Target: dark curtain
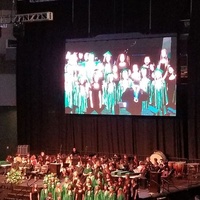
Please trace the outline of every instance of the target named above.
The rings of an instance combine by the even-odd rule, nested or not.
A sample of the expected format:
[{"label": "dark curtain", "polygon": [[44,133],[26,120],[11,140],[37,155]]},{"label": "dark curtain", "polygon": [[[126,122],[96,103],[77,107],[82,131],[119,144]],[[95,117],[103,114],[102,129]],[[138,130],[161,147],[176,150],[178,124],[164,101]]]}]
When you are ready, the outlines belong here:
[{"label": "dark curtain", "polygon": [[116,153],[121,154],[125,153],[129,155],[137,154],[143,157],[149,155],[155,151],[160,150],[170,157],[184,157],[184,131],[182,128],[184,121],[176,118],[159,118],[159,119],[148,117],[150,118],[141,117],[109,116],[79,116],[68,115],[66,118],[66,141],[72,141],[65,146],[69,151],[74,145],[82,151],[86,151],[90,153],[95,152],[106,154],[112,154]]},{"label": "dark curtain", "polygon": [[[47,7],[54,11],[54,22],[49,22],[33,23],[24,25],[25,31],[23,36],[18,36],[17,59],[17,92],[18,144],[30,144],[31,153],[38,153],[43,150],[49,153],[69,153],[74,146],[83,154],[91,154],[95,153],[104,154],[126,154],[131,155],[136,154],[142,158],[156,151],[162,151],[169,159],[186,158],[198,158],[200,150],[199,148],[198,123],[199,108],[196,94],[200,93],[197,85],[194,87],[194,77],[196,85],[199,79],[197,67],[199,66],[197,54],[193,48],[190,48],[190,53],[191,61],[189,66],[193,78],[189,79],[189,90],[191,94],[187,96],[187,86],[178,83],[177,101],[177,108],[178,112],[177,117],[144,117],[114,116],[64,115],[64,61],[65,39],[74,36],[74,31],[76,31],[77,35],[81,35],[78,29],[78,23],[71,24],[72,14],[69,10],[72,5],[63,1],[49,3]],[[193,25],[191,28],[191,35],[195,38],[190,40],[191,44],[198,48],[195,39],[197,39],[197,33]],[[40,11],[40,9],[44,9],[47,4],[42,8],[36,5],[26,6],[27,11]],[[83,34],[84,36],[87,29],[87,24],[79,26],[84,29]],[[197,12],[193,11],[193,24],[197,21],[195,17]],[[19,12],[24,12],[25,7],[19,5]],[[190,105],[187,110],[187,101],[191,96]],[[84,22],[87,17],[84,14]],[[196,67],[196,71],[191,71]],[[188,121],[188,112],[190,113]],[[99,31],[96,27],[95,31]]]},{"label": "dark curtain", "polygon": [[188,84],[189,89],[188,102],[189,108],[188,121],[189,127],[188,125],[189,149],[189,157],[192,158],[200,158],[200,104],[199,98],[200,94],[200,76],[199,78],[200,70],[200,37],[199,33],[200,29],[200,23],[199,16],[200,2],[197,0],[193,0],[192,12],[189,41],[189,62],[188,75],[189,73]]}]

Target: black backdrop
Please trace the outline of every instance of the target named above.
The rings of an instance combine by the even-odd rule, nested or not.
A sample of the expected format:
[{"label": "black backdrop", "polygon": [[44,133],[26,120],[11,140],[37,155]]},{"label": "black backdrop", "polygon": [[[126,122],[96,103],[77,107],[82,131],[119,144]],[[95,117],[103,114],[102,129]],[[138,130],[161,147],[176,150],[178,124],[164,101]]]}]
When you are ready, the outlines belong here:
[{"label": "black backdrop", "polygon": [[178,79],[177,108],[178,115],[174,118],[115,116],[90,116],[64,115],[64,78],[63,71],[64,61],[65,39],[80,37],[90,37],[97,34],[128,32],[135,32],[137,31],[158,33],[162,32],[177,32],[177,24],[180,19],[189,17],[189,1],[185,0],[180,3],[177,1],[152,1],[152,21],[149,25],[149,6],[144,0],[136,4],[135,1],[118,1],[112,0],[110,4],[106,3],[107,1],[91,1],[90,19],[88,16],[88,0],[75,1],[74,11],[72,1],[62,1],[43,3],[35,3],[31,4],[20,0],[17,5],[18,13],[28,13],[44,11],[52,11],[55,19],[51,22],[42,22],[28,23],[24,24],[24,32],[18,29],[17,38],[18,43],[17,50],[17,96],[18,144],[29,144],[32,153],[37,153],[43,150],[49,153],[55,153],[59,152],[66,153],[70,152],[74,146],[84,153],[103,153],[110,154],[117,153],[136,154],[140,156],[151,155],[154,151],[159,150],[166,154],[170,158],[179,158],[198,159],[200,155],[199,116],[199,105],[198,98],[200,90],[199,82],[200,78],[198,77],[200,64],[198,55],[200,52],[199,47],[198,24],[198,10],[200,7],[198,0],[193,1],[193,8],[189,41],[189,74],[188,83],[183,83]]}]

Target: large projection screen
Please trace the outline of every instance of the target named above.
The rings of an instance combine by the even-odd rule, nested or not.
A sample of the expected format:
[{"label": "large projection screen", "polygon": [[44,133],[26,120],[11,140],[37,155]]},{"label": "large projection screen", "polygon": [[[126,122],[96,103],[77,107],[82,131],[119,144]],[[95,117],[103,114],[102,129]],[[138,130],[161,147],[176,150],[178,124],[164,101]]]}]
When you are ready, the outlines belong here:
[{"label": "large projection screen", "polygon": [[66,40],[65,64],[64,69],[64,82],[65,94],[64,101],[66,114],[70,114],[121,115],[148,116],[176,116],[176,89],[177,55],[177,39],[176,34],[164,35],[118,34],[116,35],[101,35],[94,38]]}]

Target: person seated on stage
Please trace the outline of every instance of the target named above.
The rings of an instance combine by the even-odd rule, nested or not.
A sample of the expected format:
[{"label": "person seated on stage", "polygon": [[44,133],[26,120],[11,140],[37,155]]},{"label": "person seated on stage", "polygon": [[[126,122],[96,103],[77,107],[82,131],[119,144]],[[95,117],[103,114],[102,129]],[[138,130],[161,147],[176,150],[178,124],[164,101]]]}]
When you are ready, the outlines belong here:
[{"label": "person seated on stage", "polygon": [[72,157],[71,156],[67,156],[64,162],[65,164],[72,165]]},{"label": "person seated on stage", "polygon": [[61,163],[62,159],[61,158],[61,154],[59,152],[56,156],[56,163]]},{"label": "person seated on stage", "polygon": [[140,161],[139,164],[135,170],[134,168],[134,172],[137,173],[141,173],[143,176],[146,171],[145,164],[143,161]]},{"label": "person seated on stage", "polygon": [[125,170],[127,168],[125,168],[123,159],[120,159],[119,163],[117,165],[117,169],[121,170]]},{"label": "person seated on stage", "polygon": [[104,179],[106,184],[110,183],[111,181],[112,183],[112,179],[111,174],[107,174],[109,173],[105,174],[104,175]]},{"label": "person seated on stage", "polygon": [[46,163],[46,156],[44,151],[42,151],[38,157],[39,160],[42,166],[43,165]]},{"label": "person seated on stage", "polygon": [[23,162],[22,161],[22,158],[20,154],[17,154],[15,158],[15,161],[19,163]]},{"label": "person seated on stage", "polygon": [[73,173],[72,180],[71,178],[73,185],[76,185],[77,180],[78,182],[79,177],[77,171],[74,171]]},{"label": "person seated on stage", "polygon": [[14,159],[13,156],[9,155],[6,157],[6,162],[11,163],[13,163]]},{"label": "person seated on stage", "polygon": [[154,171],[159,172],[160,168],[157,158],[154,158],[152,171]]},{"label": "person seated on stage", "polygon": [[110,162],[108,163],[109,167],[108,165],[110,172],[111,172],[116,170],[115,163],[114,162]]},{"label": "person seated on stage", "polygon": [[95,176],[100,172],[102,172],[101,167],[96,163],[94,163],[93,168],[92,166],[94,176]]},{"label": "person seated on stage", "polygon": [[22,157],[21,163],[19,163],[19,168],[24,176],[26,175],[26,166],[27,162],[25,158],[26,157]]},{"label": "person seated on stage", "polygon": [[80,162],[79,160],[76,166],[75,164],[74,170],[77,171],[78,176],[81,177],[83,173],[84,168],[83,168],[81,160]]},{"label": "person seated on stage", "polygon": [[29,179],[31,178],[31,171],[33,171],[33,165],[31,163],[31,159],[29,159],[31,158],[27,159],[27,162],[25,168],[26,177]]},{"label": "person seated on stage", "polygon": [[61,173],[61,177],[66,178],[64,177],[68,176],[68,174],[66,168],[63,164],[63,162],[61,162],[60,173]]},{"label": "person seated on stage", "polygon": [[168,165],[168,162],[166,161],[161,164],[160,165],[160,170],[158,170],[162,173],[161,176],[162,177],[168,176],[169,172],[170,174],[170,169]]},{"label": "person seated on stage", "polygon": [[103,174],[111,174],[111,171],[110,171],[108,163],[104,163],[102,167],[103,169]]},{"label": "person seated on stage", "polygon": [[36,155],[33,154],[30,158],[30,162],[34,167],[37,163],[37,160]]},{"label": "person seated on stage", "polygon": [[83,176],[87,177],[88,176],[91,171],[92,173],[92,168],[88,162],[86,165],[86,166],[83,171]]},{"label": "person seated on stage", "polygon": [[129,163],[127,155],[123,154],[125,155],[120,159],[118,160],[120,161],[114,161],[113,163],[113,167],[121,170],[125,170],[128,171],[129,165]]},{"label": "person seated on stage", "polygon": [[150,157],[146,157],[145,161],[144,161],[146,169],[150,171],[152,169],[153,165],[151,161],[150,162]]},{"label": "person seated on stage", "polygon": [[49,165],[50,163],[50,156],[48,155],[46,155],[46,163],[44,164]]},{"label": "person seated on stage", "polygon": [[134,155],[133,158],[133,167],[134,169],[138,167],[139,163],[137,155]]},{"label": "person seated on stage", "polygon": [[153,165],[151,161],[150,162],[150,157],[147,156],[144,162],[146,171],[144,176],[145,176],[146,179],[147,177],[147,182],[151,181],[150,180],[150,171],[154,170],[153,169]]},{"label": "person seated on stage", "polygon": [[12,168],[17,169],[19,169],[19,166],[20,164],[17,160],[15,156],[13,163],[12,164]]}]

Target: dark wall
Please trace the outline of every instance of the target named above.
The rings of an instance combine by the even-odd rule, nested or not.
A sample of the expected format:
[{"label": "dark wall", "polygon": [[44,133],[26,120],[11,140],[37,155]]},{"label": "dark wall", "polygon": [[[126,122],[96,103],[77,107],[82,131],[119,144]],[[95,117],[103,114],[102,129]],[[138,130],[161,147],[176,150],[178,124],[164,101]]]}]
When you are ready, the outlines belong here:
[{"label": "dark wall", "polygon": [[7,156],[8,155],[12,155],[16,153],[17,151],[17,114],[16,107],[1,106],[0,109],[0,160],[5,160]]},{"label": "dark wall", "polygon": [[[86,37],[106,33],[131,32],[139,31],[149,33],[147,32],[164,33],[177,32],[177,26],[179,19],[189,17],[188,1],[152,1],[152,13],[151,30],[149,30],[149,5],[144,1],[138,3],[131,1],[112,1],[108,4],[102,1],[95,4],[91,0],[90,23],[88,23],[88,1],[75,1],[73,11],[73,1],[62,2],[40,3],[31,4],[22,2],[18,2],[18,13],[46,11],[53,11],[55,17],[53,22],[28,23],[24,25],[25,33],[22,37],[18,37],[17,60],[17,80],[18,136],[18,143],[23,144],[30,144],[31,152],[38,152],[44,150],[49,153],[61,152],[69,152],[75,145],[81,152],[124,153],[131,154],[135,153],[141,156],[149,155],[156,150],[160,150],[170,157],[189,158],[197,158],[199,153],[192,153],[197,147],[193,146],[188,130],[188,117],[187,101],[187,86],[180,84],[178,86],[178,116],[174,118],[160,118],[109,116],[83,116],[69,115],[65,116],[64,112],[63,91],[64,90],[63,75],[65,39],[69,38]],[[185,97],[185,101],[182,101],[182,97]]]}]

